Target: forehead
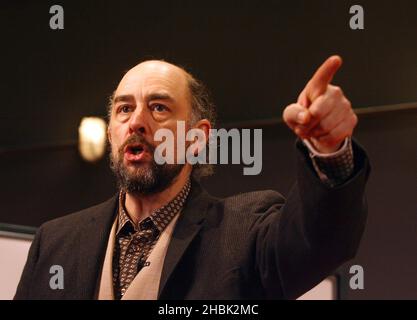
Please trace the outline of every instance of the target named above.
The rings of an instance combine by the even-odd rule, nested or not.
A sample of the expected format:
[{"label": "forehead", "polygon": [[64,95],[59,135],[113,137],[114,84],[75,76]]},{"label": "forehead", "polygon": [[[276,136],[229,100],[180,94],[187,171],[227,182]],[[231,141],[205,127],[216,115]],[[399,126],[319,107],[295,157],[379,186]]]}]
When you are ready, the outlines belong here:
[{"label": "forehead", "polygon": [[129,70],[124,76],[116,89],[115,96],[120,95],[133,95],[137,98],[144,98],[148,95],[155,93],[167,93],[175,99],[180,101],[188,98],[188,90],[186,73],[181,69],[171,64],[160,61],[146,61]]}]

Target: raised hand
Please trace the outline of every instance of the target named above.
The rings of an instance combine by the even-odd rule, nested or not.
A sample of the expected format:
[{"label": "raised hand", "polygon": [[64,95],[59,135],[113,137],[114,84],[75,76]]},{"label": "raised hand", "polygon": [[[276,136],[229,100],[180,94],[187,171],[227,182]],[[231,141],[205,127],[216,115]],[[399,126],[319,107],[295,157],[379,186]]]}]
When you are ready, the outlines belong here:
[{"label": "raised hand", "polygon": [[329,58],[320,66],[299,96],[297,102],[286,107],[283,113],[283,118],[287,125],[302,139],[308,139],[320,153],[331,153],[337,151],[346,137],[351,136],[358,120],[357,117],[352,109],[350,101],[345,97],[341,88],[330,84],[335,74],[342,64],[342,59],[338,56],[333,56]]}]

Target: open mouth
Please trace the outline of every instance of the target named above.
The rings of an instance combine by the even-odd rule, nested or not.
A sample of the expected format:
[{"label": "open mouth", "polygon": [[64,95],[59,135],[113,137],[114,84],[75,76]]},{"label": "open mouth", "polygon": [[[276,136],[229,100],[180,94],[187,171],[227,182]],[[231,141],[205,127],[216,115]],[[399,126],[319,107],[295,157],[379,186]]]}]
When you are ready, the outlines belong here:
[{"label": "open mouth", "polygon": [[135,155],[142,153],[144,150],[144,148],[140,145],[136,146],[128,146],[127,151],[127,152],[131,153]]},{"label": "open mouth", "polygon": [[125,147],[125,156],[127,160],[132,161],[137,161],[141,160],[145,153],[145,147],[141,144],[131,144]]}]

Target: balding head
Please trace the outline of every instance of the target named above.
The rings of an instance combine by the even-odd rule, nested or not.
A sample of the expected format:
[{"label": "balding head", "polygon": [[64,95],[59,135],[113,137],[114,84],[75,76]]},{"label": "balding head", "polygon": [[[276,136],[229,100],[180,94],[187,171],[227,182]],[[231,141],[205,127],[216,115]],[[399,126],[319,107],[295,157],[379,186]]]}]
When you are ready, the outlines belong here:
[{"label": "balding head", "polygon": [[188,73],[183,69],[175,65],[165,61],[161,60],[148,60],[140,63],[135,66],[126,72],[120,83],[121,83],[127,79],[139,77],[137,76],[142,75],[153,75],[155,74],[178,80],[178,81],[182,81],[186,80]]},{"label": "balding head", "polygon": [[[156,132],[160,129],[167,129],[177,135],[176,129],[178,121],[185,121],[187,130],[193,127],[208,131],[210,127],[214,126],[214,106],[211,102],[208,92],[203,84],[182,68],[168,62],[157,60],[149,60],[140,63],[131,69],[124,75],[112,97],[109,110],[109,139],[113,150],[121,145],[134,133],[139,134],[152,144],[158,144],[153,140]],[[212,172],[211,165],[194,165],[194,176],[204,176]]]},{"label": "balding head", "polygon": [[136,101],[145,101],[148,96],[156,94],[167,95],[180,107],[186,109],[180,111],[183,111],[189,115],[191,112],[191,100],[187,78],[185,71],[167,62],[155,60],[149,60],[141,63],[130,69],[122,78],[114,94],[115,98],[123,96],[131,95],[135,97]]},{"label": "balding head", "polygon": [[111,119],[111,111],[115,96],[118,90],[127,85],[129,86],[140,85],[140,81],[145,77],[156,75],[161,78],[170,79],[170,83],[175,83],[179,93],[185,97],[189,101],[191,108],[191,117],[192,123],[204,118],[209,120],[213,127],[215,126],[216,116],[215,107],[208,91],[204,84],[183,68],[168,62],[161,60],[147,60],[138,64],[134,67],[128,70],[120,82],[116,90],[110,98],[109,110],[109,119]]}]

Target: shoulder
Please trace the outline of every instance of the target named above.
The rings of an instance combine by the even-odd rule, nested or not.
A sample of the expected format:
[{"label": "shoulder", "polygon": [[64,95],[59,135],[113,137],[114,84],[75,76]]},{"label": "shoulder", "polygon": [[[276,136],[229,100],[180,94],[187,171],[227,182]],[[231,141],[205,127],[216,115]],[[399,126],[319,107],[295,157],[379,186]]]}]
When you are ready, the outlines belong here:
[{"label": "shoulder", "polygon": [[46,222],[42,224],[39,230],[44,233],[53,230],[55,233],[59,231],[59,233],[66,234],[66,231],[74,231],[74,228],[85,225],[85,224],[95,220],[102,220],[108,218],[114,214],[117,203],[117,195],[115,195],[103,202],[98,204],[81,210]]},{"label": "shoulder", "polygon": [[260,229],[259,226],[267,227],[275,221],[274,218],[280,219],[281,213],[281,209],[285,203],[285,199],[279,192],[271,190],[261,190],[263,191],[246,192],[223,198],[216,198],[212,207],[207,216],[206,225],[207,230],[215,230],[215,232],[209,233],[207,237],[211,237],[209,243],[215,242],[219,243],[219,250],[230,258],[234,265],[238,264],[247,257],[246,255],[255,243],[254,240]]}]

